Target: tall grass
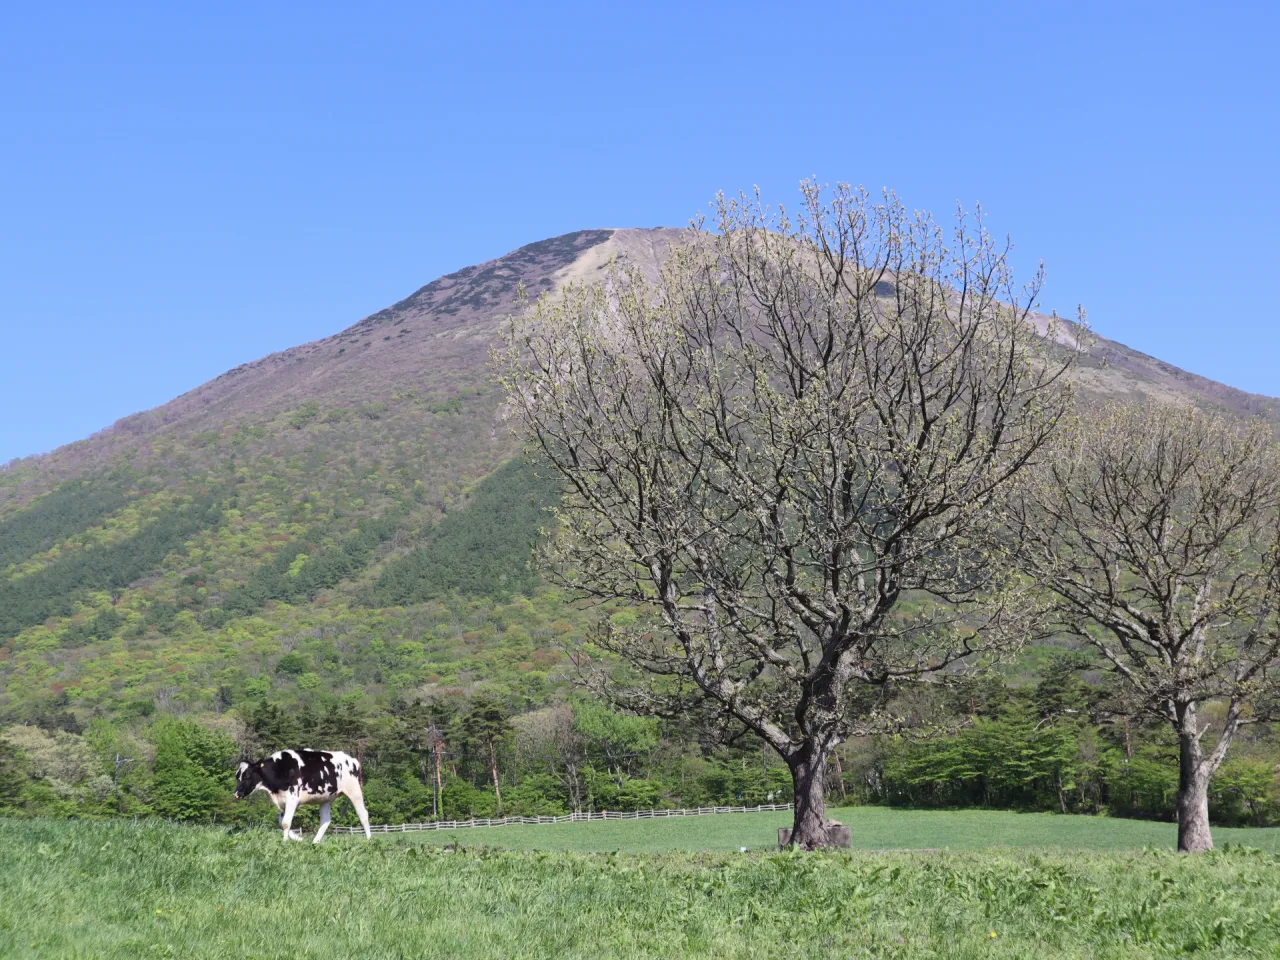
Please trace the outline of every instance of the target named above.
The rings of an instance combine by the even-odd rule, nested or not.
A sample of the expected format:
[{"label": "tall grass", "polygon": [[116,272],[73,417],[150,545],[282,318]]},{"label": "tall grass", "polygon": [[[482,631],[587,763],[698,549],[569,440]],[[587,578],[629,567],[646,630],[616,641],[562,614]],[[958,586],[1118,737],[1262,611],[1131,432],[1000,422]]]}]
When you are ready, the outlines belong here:
[{"label": "tall grass", "polygon": [[1091,854],[1000,852],[793,855],[789,853],[625,855],[451,850],[419,842],[389,843],[343,837],[325,845],[283,844],[274,834],[152,824],[0,821],[0,957],[66,957],[332,958],[511,957],[526,958],[649,957],[783,958],[844,957],[1053,958],[1271,955],[1280,948],[1280,860],[1268,853],[1234,849],[1192,859],[1162,852]]}]

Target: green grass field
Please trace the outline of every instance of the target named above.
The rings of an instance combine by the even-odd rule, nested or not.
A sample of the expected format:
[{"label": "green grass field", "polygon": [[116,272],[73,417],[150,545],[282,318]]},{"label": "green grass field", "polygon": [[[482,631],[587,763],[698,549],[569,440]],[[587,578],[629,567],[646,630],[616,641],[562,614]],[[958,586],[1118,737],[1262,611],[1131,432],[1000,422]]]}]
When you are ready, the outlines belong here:
[{"label": "green grass field", "polygon": [[[732,853],[601,854],[539,851],[448,850],[415,837],[392,842],[343,836],[323,845],[282,843],[273,833],[147,824],[0,820],[0,958],[224,958],[238,960],[462,958],[828,958],[1115,958],[1280,956],[1280,857],[1239,847],[1193,858],[1162,851],[1067,852],[1062,849],[822,854]],[[923,815],[956,825],[953,832],[978,842],[985,821],[961,814]],[[680,822],[722,839],[735,831],[731,818],[704,817]],[[922,821],[884,821],[884,836],[909,836]],[[1024,818],[1028,838],[1054,819]],[[605,824],[618,831],[655,825]]]},{"label": "green grass field", "polygon": [[[830,811],[830,816],[850,826],[855,850],[979,850],[1003,847],[1109,851],[1175,848],[1177,827],[1172,824],[1084,816],[978,811],[915,811],[873,807],[855,807]],[[776,848],[778,828],[791,824],[791,813],[726,814],[697,817],[465,829],[389,835],[385,838],[426,843],[497,847],[512,850],[651,853],[674,851],[738,851],[743,845],[754,851]],[[1256,829],[1213,829],[1215,845],[1238,844],[1280,853],[1280,828]]]}]

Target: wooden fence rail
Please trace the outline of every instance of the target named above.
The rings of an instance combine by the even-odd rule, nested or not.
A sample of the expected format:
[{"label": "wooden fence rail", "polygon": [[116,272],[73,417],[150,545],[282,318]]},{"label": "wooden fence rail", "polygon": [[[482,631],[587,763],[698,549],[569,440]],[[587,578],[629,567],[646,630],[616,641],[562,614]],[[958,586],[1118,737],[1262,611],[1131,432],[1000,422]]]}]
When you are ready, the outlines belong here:
[{"label": "wooden fence rail", "polygon": [[[574,822],[625,820],[696,816],[736,813],[778,812],[792,810],[790,803],[749,806],[722,806],[679,809],[657,809],[621,812],[578,812],[557,816],[482,818],[459,821],[437,821],[417,823],[371,825],[371,831],[378,834],[518,825],[535,825]],[[362,827],[332,826],[332,833],[362,833]]]}]

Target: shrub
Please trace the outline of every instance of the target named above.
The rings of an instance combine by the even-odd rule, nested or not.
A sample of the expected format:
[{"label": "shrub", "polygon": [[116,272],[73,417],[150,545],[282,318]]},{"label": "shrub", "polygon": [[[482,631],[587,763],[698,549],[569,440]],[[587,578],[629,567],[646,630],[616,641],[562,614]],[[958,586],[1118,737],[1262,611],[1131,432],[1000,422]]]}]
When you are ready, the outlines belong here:
[{"label": "shrub", "polygon": [[504,815],[524,817],[565,815],[568,811],[567,794],[563,785],[557,778],[548,774],[537,774],[522,778],[519,785],[505,790],[503,795],[504,807]]},{"label": "shrub", "polygon": [[1264,826],[1273,823],[1280,812],[1280,795],[1277,790],[1275,769],[1272,761],[1240,758],[1231,760],[1224,764],[1215,775],[1210,786],[1210,817],[1215,823],[1234,826]]}]

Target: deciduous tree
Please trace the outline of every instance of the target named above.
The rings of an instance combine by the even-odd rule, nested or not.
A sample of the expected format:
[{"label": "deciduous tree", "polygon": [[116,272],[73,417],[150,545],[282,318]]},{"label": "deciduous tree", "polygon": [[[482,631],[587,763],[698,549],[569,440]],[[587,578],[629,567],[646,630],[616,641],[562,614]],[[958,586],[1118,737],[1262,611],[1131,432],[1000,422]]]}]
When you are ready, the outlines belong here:
[{"label": "deciduous tree", "polygon": [[806,182],[801,216],[768,212],[757,201],[720,199],[712,227],[697,222],[653,277],[616,263],[596,282],[542,299],[514,323],[500,363],[514,413],[539,454],[567,485],[548,559],[563,581],[590,598],[634,605],[651,616],[603,622],[594,641],[640,670],[624,701],[636,709],[677,716],[701,699],[724,719],[751,729],[783,757],[795,780],[794,844],[812,848],[828,843],[822,783],[832,749],[875,717],[851,706],[855,686],[937,675],[962,657],[1019,642],[1033,605],[995,542],[1010,481],[1041,450],[1071,402],[1062,377],[1075,354],[1032,313],[1041,277],[1022,290],[1013,284],[1006,251],[977,222],[959,217],[950,236],[927,215],[910,213],[890,194],[881,203],[843,184],[828,193]]},{"label": "deciduous tree", "polygon": [[1061,433],[1041,467],[1026,475],[1026,497],[1017,513],[1016,534],[1023,543],[1026,570],[1054,592],[1063,626],[1100,652],[1121,681],[1130,708],[1171,726],[1179,748],[1178,850],[1196,853],[1212,848],[1208,817],[1209,784],[1243,726],[1275,718],[1280,642],[1280,544],[1276,517],[1280,501],[1280,462],[1269,428],[1176,406],[1115,404],[1081,418]]}]

